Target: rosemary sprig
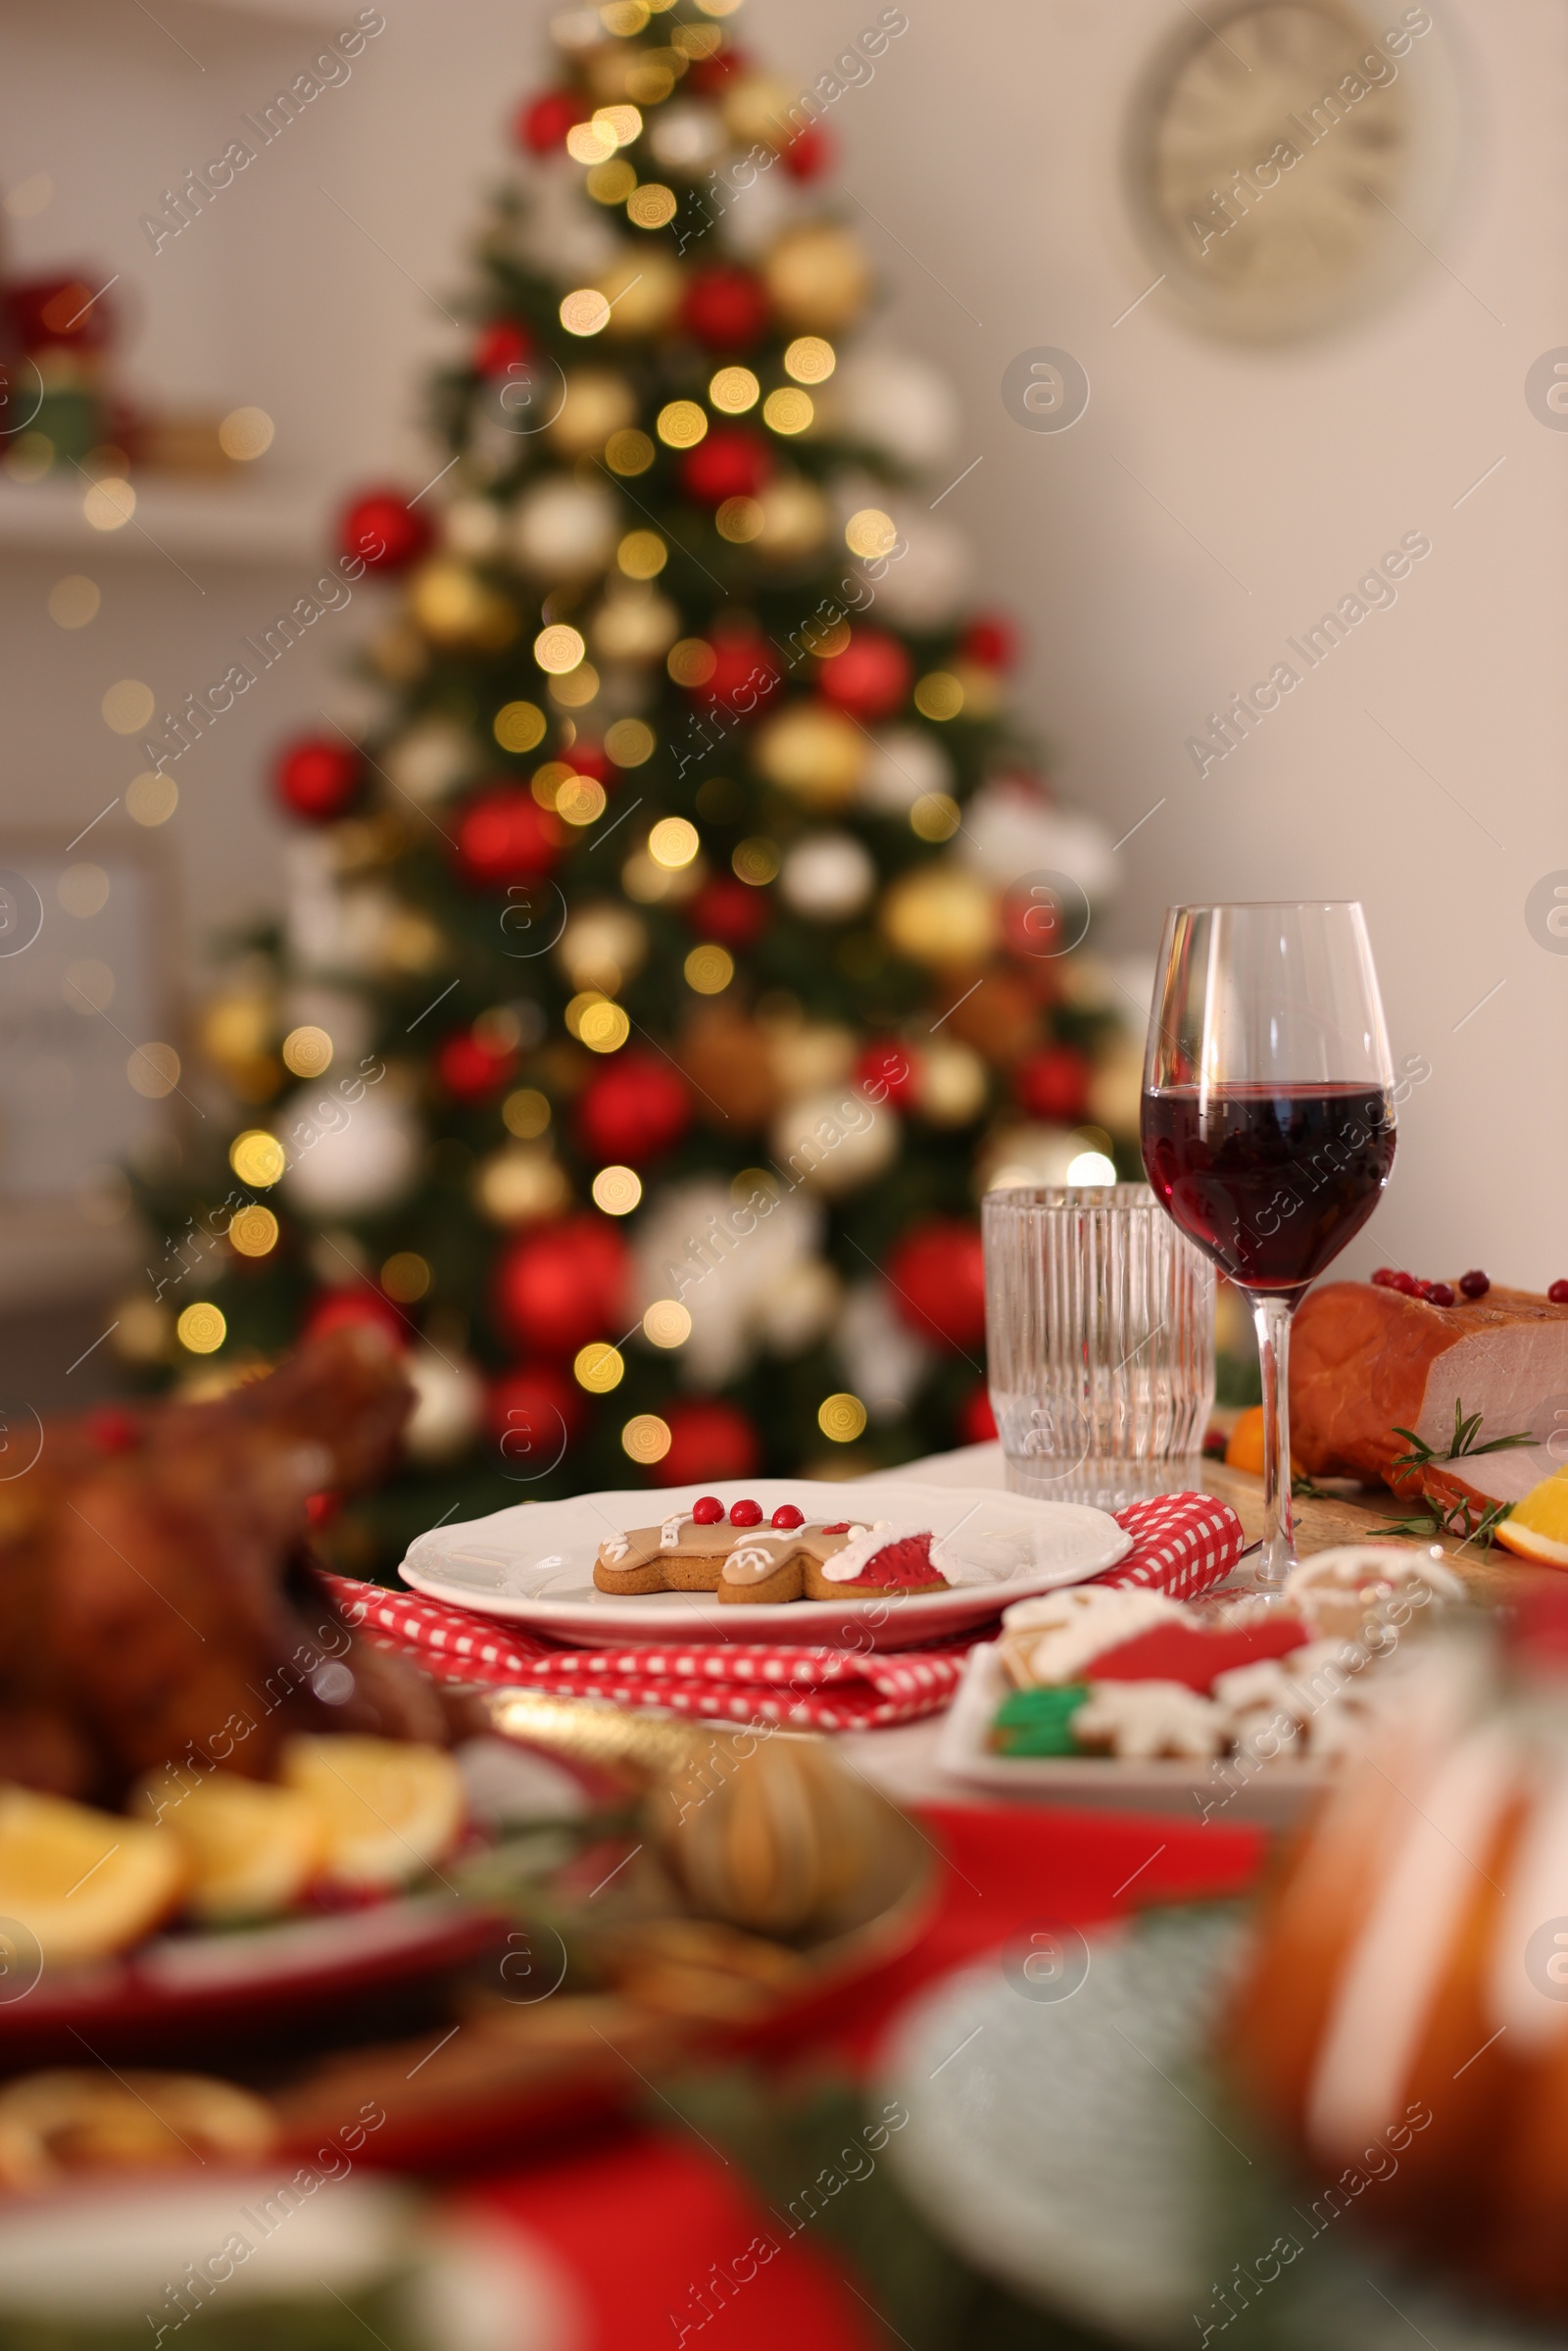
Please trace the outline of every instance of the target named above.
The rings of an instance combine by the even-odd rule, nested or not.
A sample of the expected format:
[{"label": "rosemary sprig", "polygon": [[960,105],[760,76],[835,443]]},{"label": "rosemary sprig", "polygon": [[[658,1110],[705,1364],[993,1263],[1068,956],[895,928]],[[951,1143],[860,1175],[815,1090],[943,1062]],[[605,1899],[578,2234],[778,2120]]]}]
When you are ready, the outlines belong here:
[{"label": "rosemary sprig", "polygon": [[1440,1453],[1408,1428],[1395,1423],[1393,1433],[1408,1440],[1412,1450],[1396,1458],[1394,1470],[1413,1471],[1432,1463],[1442,1463],[1535,1444],[1537,1439],[1531,1430],[1502,1436],[1482,1443],[1478,1441],[1485,1417],[1479,1412],[1465,1417],[1461,1399],[1456,1398],[1452,1444],[1447,1452]]},{"label": "rosemary sprig", "polygon": [[1469,1497],[1460,1497],[1445,1509],[1435,1497],[1429,1499],[1425,1511],[1380,1526],[1375,1531],[1375,1535],[1429,1542],[1446,1536],[1462,1536],[1465,1544],[1476,1542],[1484,1551],[1491,1547],[1497,1525],[1511,1513],[1512,1503],[1496,1501],[1472,1519]]}]

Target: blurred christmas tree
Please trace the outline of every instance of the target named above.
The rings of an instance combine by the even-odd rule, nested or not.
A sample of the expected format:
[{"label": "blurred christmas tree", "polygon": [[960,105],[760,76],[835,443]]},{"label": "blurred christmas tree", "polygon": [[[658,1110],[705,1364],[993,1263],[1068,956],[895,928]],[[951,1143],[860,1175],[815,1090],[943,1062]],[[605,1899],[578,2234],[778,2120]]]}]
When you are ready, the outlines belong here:
[{"label": "blurred christmas tree", "polygon": [[205,1045],[245,1108],[170,1289],[125,1327],[142,1354],[222,1377],[344,1318],[378,1321],[408,1349],[420,1399],[406,1474],[336,1539],[345,1562],[389,1564],[417,1526],[564,1490],[788,1470],[846,1474],[988,1434],[977,1199],[987,1183],[1136,1174],[1138,1041],[1101,965],[1074,953],[1109,860],[1100,828],[1055,807],[1002,707],[1011,637],[1001,621],[963,616],[964,548],[932,504],[952,421],[946,387],[918,363],[840,342],[866,310],[870,274],[858,243],[810,191],[826,163],[823,104],[762,74],[732,38],[731,0],[613,0],[556,20],[562,78],[517,116],[530,168],[500,199],[479,249],[472,344],[433,387],[444,472],[428,493],[368,492],[344,516],[344,559],[404,577],[401,614],[368,648],[383,715],[365,732],[292,744],[275,782],[300,830],[283,931],[259,939],[205,1021]]}]

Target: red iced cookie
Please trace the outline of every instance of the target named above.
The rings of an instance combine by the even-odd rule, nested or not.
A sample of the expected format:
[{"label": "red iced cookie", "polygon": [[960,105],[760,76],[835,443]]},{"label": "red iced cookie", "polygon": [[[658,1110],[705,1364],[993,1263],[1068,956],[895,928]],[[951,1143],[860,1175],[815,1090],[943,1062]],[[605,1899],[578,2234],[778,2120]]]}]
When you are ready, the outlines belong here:
[{"label": "red iced cookie", "polygon": [[930,1557],[931,1537],[928,1532],[891,1541],[876,1551],[858,1575],[838,1588],[850,1592],[863,1586],[880,1590],[910,1586],[929,1586],[942,1577]]},{"label": "red iced cookie", "polygon": [[1173,1681],[1205,1694],[1217,1676],[1248,1664],[1284,1656],[1307,1644],[1312,1637],[1308,1627],[1297,1617],[1271,1617],[1259,1624],[1233,1631],[1168,1625],[1155,1627],[1102,1653],[1085,1666],[1083,1679],[1095,1681]]}]

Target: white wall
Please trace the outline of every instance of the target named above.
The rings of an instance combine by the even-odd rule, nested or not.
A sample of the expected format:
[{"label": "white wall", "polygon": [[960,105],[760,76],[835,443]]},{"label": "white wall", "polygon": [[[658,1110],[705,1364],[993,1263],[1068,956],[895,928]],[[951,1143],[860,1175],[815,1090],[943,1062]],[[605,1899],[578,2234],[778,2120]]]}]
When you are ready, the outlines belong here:
[{"label": "white wall", "polygon": [[[1468,63],[1463,184],[1448,235],[1388,313],[1331,342],[1254,353],[1197,338],[1151,301],[1112,324],[1151,276],[1124,226],[1114,148],[1129,85],[1180,0],[985,0],[961,10],[907,0],[911,28],[831,115],[846,179],[890,292],[888,329],[952,371],[966,402],[961,465],[985,459],[942,510],[975,533],[985,597],[1019,613],[1030,641],[1022,698],[1054,748],[1058,783],[1123,832],[1165,797],[1118,857],[1126,877],[1104,943],[1152,951],[1168,898],[1355,894],[1367,901],[1397,1053],[1424,1053],[1435,1072],[1409,1102],[1394,1192],[1350,1264],[1387,1257],[1432,1272],[1475,1262],[1536,1284],[1568,1270],[1557,1176],[1568,1141],[1562,1063],[1568,962],[1536,947],[1522,920],[1530,884],[1568,859],[1563,791],[1563,475],[1568,446],[1525,409],[1526,367],[1568,333],[1564,297],[1567,55],[1557,0],[1456,0],[1446,21]],[[205,160],[311,53],[310,10],[286,22],[164,0],[158,18],[94,0],[39,13],[6,7],[0,151],[7,185],[49,169],[57,200],[8,232],[17,266],[102,262],[141,290],[136,372],[166,396],[260,403],[279,421],[268,500],[299,517],[270,563],[179,557],[206,594],[125,533],[83,556],[0,548],[0,623],[10,655],[0,822],[85,823],[139,763],[97,712],[104,686],[126,674],[177,695],[310,575],[310,516],[329,510],[333,485],[417,465],[418,367],[454,335],[423,290],[446,302],[514,98],[539,76],[534,22],[499,0],[387,0],[388,28],[210,214],[154,258],[136,220],[185,165]],[[266,750],[325,699],[364,606],[331,619],[189,760],[169,842],[192,939],[275,894],[277,838],[257,793]],[[1194,727],[1412,527],[1431,534],[1432,558],[1245,747],[1200,781],[1182,745]],[[809,82],[877,9],[837,0],[748,0],[746,37],[777,69]],[[1045,342],[1073,350],[1093,378],[1091,410],[1069,434],[1026,434],[1003,411],[998,381],[1014,353]],[[42,610],[52,579],[86,567],[106,586],[102,614],[80,635],[62,635]]]}]

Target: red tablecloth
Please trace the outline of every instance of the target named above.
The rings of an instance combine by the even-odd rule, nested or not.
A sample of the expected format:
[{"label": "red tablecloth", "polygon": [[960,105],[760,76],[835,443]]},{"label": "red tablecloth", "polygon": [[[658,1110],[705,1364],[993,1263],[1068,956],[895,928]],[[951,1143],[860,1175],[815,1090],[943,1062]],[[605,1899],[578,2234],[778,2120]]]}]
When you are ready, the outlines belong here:
[{"label": "red tablecloth", "polygon": [[[710,2292],[711,2315],[699,2326],[705,2303],[692,2297],[717,2267],[728,2274],[769,2223],[745,2179],[690,2132],[671,2128],[621,2130],[473,2183],[464,2199],[525,2228],[552,2252],[577,2287],[586,2330],[572,2351],[678,2351],[683,2325],[692,2351],[881,2351],[886,2339],[871,2312],[808,2240],[785,2244],[728,2302]],[[835,2060],[866,2067],[899,2009],[926,1984],[1046,1920],[1090,1926],[1150,1902],[1237,1893],[1254,1879],[1265,1847],[1259,1831],[1133,1814],[966,1807],[930,1807],[917,1818],[948,1857],[941,1909],[917,1946],[791,2037],[792,2056],[808,2041]]]}]

